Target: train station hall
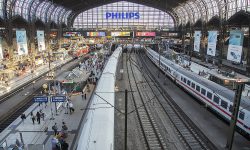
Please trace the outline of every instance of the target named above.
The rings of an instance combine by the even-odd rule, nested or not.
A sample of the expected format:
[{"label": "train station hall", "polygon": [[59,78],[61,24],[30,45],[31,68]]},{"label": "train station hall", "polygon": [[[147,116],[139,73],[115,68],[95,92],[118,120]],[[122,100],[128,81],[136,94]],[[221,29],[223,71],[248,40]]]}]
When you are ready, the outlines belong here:
[{"label": "train station hall", "polygon": [[250,150],[250,0],[0,0],[0,150]]}]

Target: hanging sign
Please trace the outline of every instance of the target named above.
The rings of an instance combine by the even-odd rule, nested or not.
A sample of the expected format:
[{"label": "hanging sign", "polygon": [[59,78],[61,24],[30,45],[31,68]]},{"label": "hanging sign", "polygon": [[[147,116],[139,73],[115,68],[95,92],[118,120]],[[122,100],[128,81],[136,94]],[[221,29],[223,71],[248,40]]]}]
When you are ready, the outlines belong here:
[{"label": "hanging sign", "polygon": [[243,44],[244,35],[242,31],[238,30],[233,30],[235,31],[230,31],[230,36],[228,49],[227,60],[228,60],[240,63],[241,61],[242,52]]},{"label": "hanging sign", "polygon": [[208,42],[207,51],[207,55],[215,56],[216,52],[216,47],[217,39],[217,35],[218,31],[208,31]]},{"label": "hanging sign", "polygon": [[38,29],[37,34],[37,38],[38,50],[40,51],[44,51],[45,49],[45,44],[44,31],[39,31]]},{"label": "hanging sign", "polygon": [[26,54],[27,56],[28,52],[27,43],[26,30],[16,30],[16,37],[17,43],[18,55],[22,55]]},{"label": "hanging sign", "polygon": [[199,52],[200,48],[200,43],[201,35],[201,31],[195,31],[194,36],[194,51]]}]

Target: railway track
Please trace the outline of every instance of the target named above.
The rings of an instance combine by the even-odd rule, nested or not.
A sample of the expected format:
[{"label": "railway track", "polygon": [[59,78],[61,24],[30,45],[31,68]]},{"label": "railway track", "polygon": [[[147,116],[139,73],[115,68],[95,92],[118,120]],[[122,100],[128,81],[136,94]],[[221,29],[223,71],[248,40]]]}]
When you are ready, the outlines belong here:
[{"label": "railway track", "polygon": [[142,93],[137,83],[136,82],[135,74],[133,70],[134,69],[131,64],[131,63],[127,61],[127,66],[126,64],[128,74],[130,89],[132,91],[137,91],[135,92],[136,93],[132,92],[132,99],[135,107],[136,112],[139,122],[147,149],[151,149],[158,150],[156,149],[162,150],[166,149],[166,145],[163,140],[159,132],[156,124],[152,116],[143,99]]},{"label": "railway track", "polygon": [[[42,89],[43,88],[38,88],[38,89],[29,94],[29,95],[22,100],[23,101],[19,103],[12,108],[13,111],[11,111],[7,114],[4,115],[0,121],[0,133],[6,128],[15,120],[26,110],[33,104],[32,98],[33,100],[33,96],[39,94]],[[11,92],[3,97],[1,99],[0,104],[7,100],[16,94],[12,94],[14,93],[17,93],[22,91],[25,88],[31,85],[32,83],[28,82],[30,83],[25,84],[16,90],[12,93]],[[72,64],[72,65],[67,68],[67,70],[71,70],[77,66],[78,65],[78,61],[77,61]],[[36,79],[34,80],[39,80],[43,78],[46,73],[44,73]],[[59,75],[64,72],[62,71],[57,75]],[[73,60],[68,63],[75,61]],[[63,66],[67,65],[68,64],[64,64]],[[58,69],[58,68],[59,67],[55,68]]]},{"label": "railway track", "polygon": [[[152,73],[147,66],[145,62],[146,58],[142,58],[141,53],[137,58],[139,57],[140,62],[139,64],[141,65],[137,65],[136,61],[131,58],[130,57],[130,61],[134,63],[135,66],[140,67],[136,69],[144,68],[142,74],[143,78],[144,76],[144,81],[154,94],[157,101],[163,109],[165,113],[169,118],[174,126],[177,132],[187,149],[199,149],[210,150],[214,150],[218,149],[214,145],[200,130],[189,118],[174,101],[163,89],[162,86],[160,89],[160,84],[157,80],[153,78],[153,74]],[[160,93],[163,97],[165,99],[164,101],[160,100],[158,95],[155,93]]]}]

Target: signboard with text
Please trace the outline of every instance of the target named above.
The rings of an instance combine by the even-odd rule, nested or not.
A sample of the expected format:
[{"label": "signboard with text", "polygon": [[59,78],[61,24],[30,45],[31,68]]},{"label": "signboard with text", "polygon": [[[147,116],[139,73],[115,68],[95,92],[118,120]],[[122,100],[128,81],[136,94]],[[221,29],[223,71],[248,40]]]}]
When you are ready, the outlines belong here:
[{"label": "signboard with text", "polygon": [[140,17],[140,16],[139,12],[106,12],[105,17],[104,15],[105,19],[139,19]]},{"label": "signboard with text", "polygon": [[37,102],[40,103],[44,102],[48,102],[48,97],[46,96],[36,96],[34,97],[33,98],[33,102]]},{"label": "signboard with text", "polygon": [[201,31],[195,31],[194,36],[194,51],[199,52],[200,50],[200,43],[201,35]]},{"label": "signboard with text", "polygon": [[66,100],[66,96],[52,96],[51,100],[52,98],[52,102],[64,102]]},{"label": "signboard with text", "polygon": [[230,36],[228,49],[227,60],[232,60],[230,61],[239,62],[237,63],[241,62],[242,53],[243,43],[244,35],[242,31],[238,30],[233,30],[235,31],[230,31]]},{"label": "signboard with text", "polygon": [[218,32],[217,34],[218,31],[208,31],[208,42],[207,51],[207,55],[214,56],[215,56],[216,52],[216,46],[217,40],[217,36]]},{"label": "signboard with text", "polygon": [[87,36],[94,37],[101,37],[106,36],[106,33],[104,32],[87,32]]},{"label": "signboard with text", "polygon": [[18,55],[22,55],[26,54],[26,55],[28,54],[27,39],[26,34],[26,30],[16,30],[16,37],[17,43]]},{"label": "signboard with text", "polygon": [[37,37],[38,51],[44,51],[45,49],[45,44],[44,31],[40,30],[38,30],[37,33]]},{"label": "signboard with text", "polygon": [[130,36],[130,32],[111,32],[111,36],[114,37],[118,37],[121,36],[119,37],[126,36]]},{"label": "signboard with text", "polygon": [[136,32],[136,36],[141,36],[148,37],[152,37],[156,36],[155,32]]}]

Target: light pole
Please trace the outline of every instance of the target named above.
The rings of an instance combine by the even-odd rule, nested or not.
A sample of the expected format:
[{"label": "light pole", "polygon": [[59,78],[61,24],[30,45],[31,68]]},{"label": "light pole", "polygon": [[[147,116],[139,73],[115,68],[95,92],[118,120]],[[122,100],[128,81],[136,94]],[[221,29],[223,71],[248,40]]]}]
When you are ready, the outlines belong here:
[{"label": "light pole", "polygon": [[158,79],[160,76],[160,63],[161,59],[160,61],[161,57],[160,53],[161,55],[161,50],[160,43],[158,43],[158,51],[159,55],[158,53],[159,57],[159,66]]}]

